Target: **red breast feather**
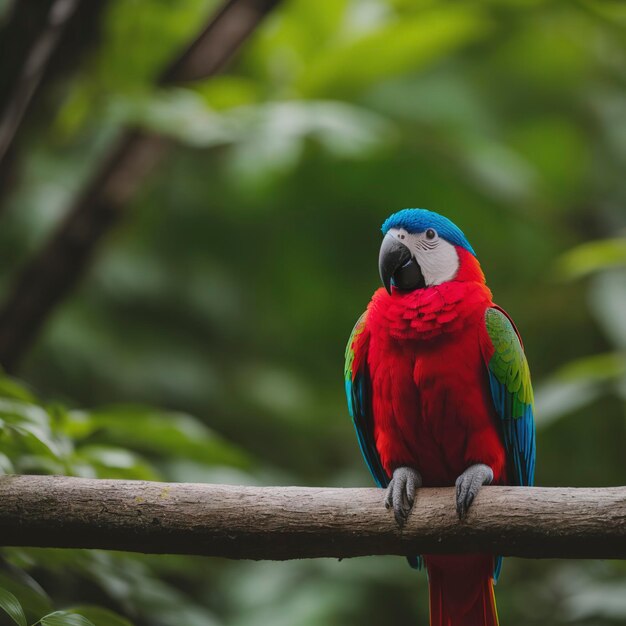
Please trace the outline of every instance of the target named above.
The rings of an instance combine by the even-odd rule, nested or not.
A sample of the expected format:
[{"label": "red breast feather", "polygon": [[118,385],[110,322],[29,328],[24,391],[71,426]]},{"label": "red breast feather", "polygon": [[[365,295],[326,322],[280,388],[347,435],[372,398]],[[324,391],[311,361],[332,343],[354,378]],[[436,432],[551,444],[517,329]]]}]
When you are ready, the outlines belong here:
[{"label": "red breast feather", "polygon": [[372,404],[376,447],[386,471],[391,475],[395,468],[406,465],[416,468],[422,474],[425,485],[453,485],[457,476],[472,463],[485,463],[491,466],[497,482],[504,479],[504,451],[488,386],[488,377],[480,351],[479,332],[486,308],[493,304],[478,261],[464,249],[457,248],[461,266],[455,280],[407,293],[394,290],[390,296],[383,288],[375,293],[369,306],[366,321],[370,338],[368,361],[372,383]]}]

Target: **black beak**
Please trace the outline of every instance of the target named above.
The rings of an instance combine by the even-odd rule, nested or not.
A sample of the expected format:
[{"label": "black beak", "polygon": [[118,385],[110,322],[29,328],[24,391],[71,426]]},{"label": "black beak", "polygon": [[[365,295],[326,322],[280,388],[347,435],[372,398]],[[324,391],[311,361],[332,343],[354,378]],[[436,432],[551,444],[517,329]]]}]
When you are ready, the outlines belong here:
[{"label": "black beak", "polygon": [[408,247],[391,234],[387,234],[384,238],[379,252],[379,269],[381,280],[387,292],[391,294],[391,283],[397,288],[404,291],[408,291],[425,287],[425,282],[420,267],[413,257]]}]

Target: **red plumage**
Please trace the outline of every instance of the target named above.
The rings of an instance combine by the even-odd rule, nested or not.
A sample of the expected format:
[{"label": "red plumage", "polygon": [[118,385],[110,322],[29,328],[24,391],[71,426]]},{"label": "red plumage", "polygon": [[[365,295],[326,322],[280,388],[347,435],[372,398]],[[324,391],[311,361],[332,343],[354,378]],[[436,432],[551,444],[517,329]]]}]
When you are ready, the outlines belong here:
[{"label": "red plumage", "polygon": [[[390,296],[383,288],[375,293],[368,308],[364,331],[356,337],[353,347],[355,358],[354,371],[359,369],[359,360],[366,359],[370,375],[374,443],[384,469],[390,478],[395,469],[404,466],[417,467],[422,477],[424,487],[453,486],[458,476],[471,465],[481,463],[493,468],[494,484],[507,481],[505,452],[490,391],[488,373],[484,362],[492,356],[482,352],[485,311],[494,304],[478,261],[469,251],[457,246],[459,269],[455,280],[405,293],[396,291]],[[497,624],[492,586],[493,560],[492,555],[447,556],[424,555],[429,574],[431,622],[434,626],[491,626]]]}]

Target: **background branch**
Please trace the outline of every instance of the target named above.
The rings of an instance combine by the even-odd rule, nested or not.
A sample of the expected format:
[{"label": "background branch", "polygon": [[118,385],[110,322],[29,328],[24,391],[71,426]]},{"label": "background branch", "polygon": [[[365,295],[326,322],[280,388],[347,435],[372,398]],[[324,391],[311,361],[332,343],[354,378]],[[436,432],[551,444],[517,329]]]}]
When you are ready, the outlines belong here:
[{"label": "background branch", "polygon": [[62,104],[61,94],[72,76],[79,65],[99,43],[103,12],[109,0],[91,0],[84,2],[77,0],[21,0],[10,4],[0,28],[0,58],[11,61],[3,64],[0,74],[0,213],[4,212],[10,192],[20,184],[22,173],[20,153],[30,151],[29,142],[22,139],[29,135],[39,139],[32,145],[42,144],[44,129]]},{"label": "background branch", "polygon": [[465,521],[456,519],[453,488],[421,490],[407,525],[401,532],[396,526],[392,513],[384,508],[382,490],[290,487],[241,487],[203,484],[84,479],[64,477],[7,475],[0,477],[0,539],[4,545],[79,548],[100,548],[152,553],[195,554],[240,559],[262,559],[279,560],[316,557],[349,557],[378,554],[493,552],[504,556],[626,559],[626,487],[606,488],[541,488],[487,487],[482,490]]},{"label": "background branch", "polygon": [[[159,161],[169,143],[165,139],[129,128],[112,148],[91,180],[69,210],[66,218],[44,246],[19,274],[0,311],[0,363],[8,371],[14,371],[19,361],[54,308],[71,290],[85,270],[99,242],[121,216],[123,208],[149,173]],[[218,72],[228,61],[265,15],[276,4],[278,0],[229,0],[194,41],[163,74],[159,84],[165,85],[208,77]]]},{"label": "background branch", "polygon": [[60,39],[65,27],[78,8],[80,0],[55,0],[50,9],[46,26],[41,35],[30,50],[14,93],[7,105],[0,120],[0,165],[1,165],[29,104],[43,76],[46,67]]}]

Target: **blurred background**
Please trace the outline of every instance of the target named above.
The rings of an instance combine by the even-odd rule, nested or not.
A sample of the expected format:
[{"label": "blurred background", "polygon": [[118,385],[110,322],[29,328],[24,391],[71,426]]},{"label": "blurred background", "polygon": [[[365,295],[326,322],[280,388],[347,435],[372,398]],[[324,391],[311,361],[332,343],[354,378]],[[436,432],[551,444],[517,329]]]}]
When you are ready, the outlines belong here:
[{"label": "blurred background", "polygon": [[[618,0],[448,1],[420,0],[235,0],[224,7],[190,62],[184,51],[222,7],[215,0],[91,0],[0,1],[0,312],[0,471],[273,485],[370,486],[347,412],[342,383],[343,353],[348,334],[378,284],[377,261],[381,223],[388,214],[402,207],[426,207],[443,213],[461,226],[477,252],[496,300],[513,316],[524,338],[536,390],[539,486],[605,486],[625,484],[626,461],[626,5]],[[98,626],[427,624],[426,578],[395,557],[260,563],[95,552],[3,549],[0,585],[20,600],[30,624],[54,609],[75,608]],[[496,594],[503,625],[626,624],[626,566],[620,562],[506,560]]]}]

